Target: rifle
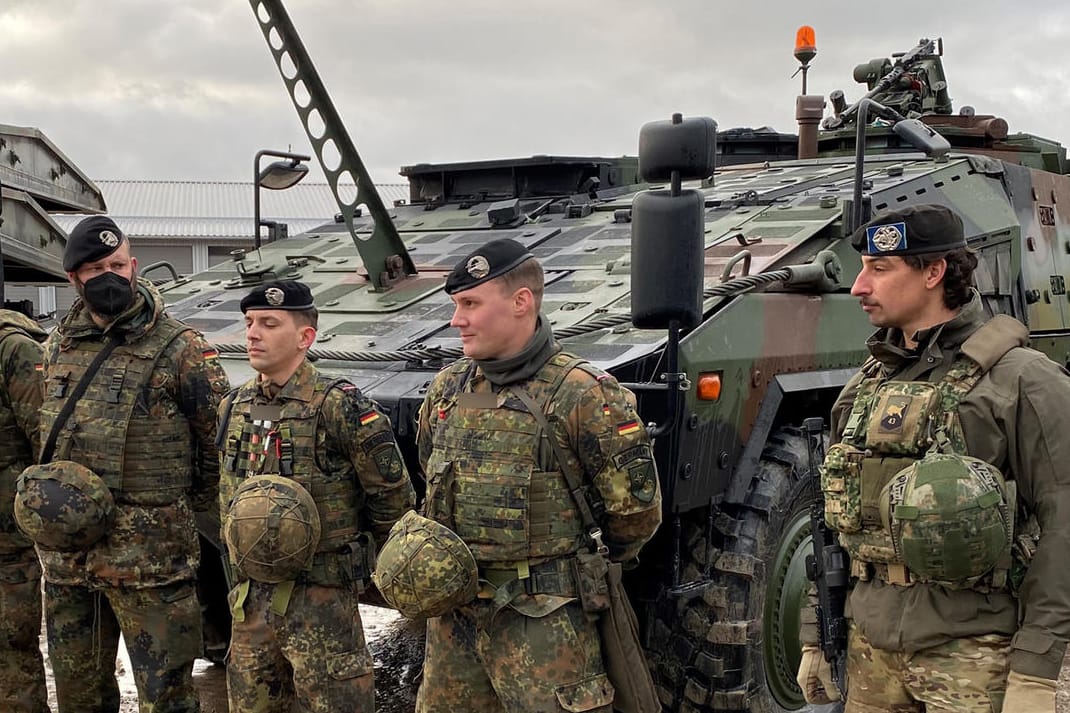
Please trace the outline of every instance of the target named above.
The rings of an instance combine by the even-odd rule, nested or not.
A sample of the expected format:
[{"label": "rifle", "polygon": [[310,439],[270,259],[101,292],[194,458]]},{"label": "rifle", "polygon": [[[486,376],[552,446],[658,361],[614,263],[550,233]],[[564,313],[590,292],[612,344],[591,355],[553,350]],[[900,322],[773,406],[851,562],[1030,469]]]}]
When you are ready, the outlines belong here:
[{"label": "rifle", "polygon": [[807,577],[816,584],[818,602],[816,609],[820,647],[826,660],[830,663],[832,678],[844,699],[846,695],[846,661],[848,628],[844,611],[849,582],[848,555],[839,543],[836,532],[830,529],[825,522],[825,504],[819,476],[818,463],[823,460],[823,420],[819,417],[804,419],[803,427],[806,434],[810,476],[815,479],[815,494],[810,513],[813,553],[806,557]]},{"label": "rifle", "polygon": [[848,107],[834,117],[837,121],[824,128],[836,128],[844,123],[858,112],[859,105],[864,98],[876,101],[878,97],[892,87],[906,72],[910,70],[921,60],[934,54],[942,54],[942,41],[922,38],[915,47],[898,57],[890,72],[879,79],[871,90],[866,93],[861,99]]}]

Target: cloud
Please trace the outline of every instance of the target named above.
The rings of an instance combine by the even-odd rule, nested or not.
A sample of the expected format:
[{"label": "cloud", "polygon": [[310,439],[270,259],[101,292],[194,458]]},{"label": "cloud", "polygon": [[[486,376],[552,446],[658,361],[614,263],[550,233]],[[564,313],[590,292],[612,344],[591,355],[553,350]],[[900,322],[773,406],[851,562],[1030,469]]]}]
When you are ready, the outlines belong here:
[{"label": "cloud", "polygon": [[[943,36],[951,94],[956,104],[1005,117],[1013,130],[1070,137],[1070,80],[1061,55],[1070,38],[1070,7],[974,0],[967,11],[950,4],[905,0],[894,5],[848,9],[831,3],[715,3],[699,0],[653,3],[640,0],[554,1],[506,5],[479,0],[434,3],[398,0],[290,0],[291,16],[371,174],[378,180],[396,181],[400,165],[548,154],[634,154],[640,124],[678,112],[714,116],[722,127],[771,125],[783,132],[794,131],[794,97],[801,87],[791,49],[798,24],[815,26],[819,51],[809,75],[810,92],[825,94],[838,87],[854,100],[865,90],[850,79],[854,64],[911,48],[919,37]],[[6,0],[0,16],[5,32],[5,82],[0,87],[1,122],[39,127],[92,178],[242,179],[258,148],[311,150],[247,2],[190,0],[180,3],[146,3],[141,0]]]}]

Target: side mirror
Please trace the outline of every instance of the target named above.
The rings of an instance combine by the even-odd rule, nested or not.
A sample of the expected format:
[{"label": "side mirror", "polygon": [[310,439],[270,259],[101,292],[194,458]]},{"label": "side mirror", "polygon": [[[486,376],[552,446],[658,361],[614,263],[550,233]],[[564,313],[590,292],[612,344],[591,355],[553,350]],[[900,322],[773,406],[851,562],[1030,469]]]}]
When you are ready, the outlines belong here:
[{"label": "side mirror", "polygon": [[696,117],[685,119],[679,114],[675,114],[671,120],[646,123],[640,130],[639,143],[639,171],[643,180],[649,182],[662,182],[670,180],[674,171],[679,173],[680,180],[704,179],[714,173],[715,163],[717,123],[710,117]]},{"label": "side mirror", "polygon": [[640,131],[639,148],[639,171],[645,181],[671,181],[670,189],[643,192],[636,196],[632,204],[631,291],[632,324],[643,329],[689,329],[698,325],[702,318],[702,292],[704,280],[704,194],[699,190],[681,188],[681,180],[702,179],[712,175],[715,169],[716,123],[712,118],[702,117],[684,120],[679,113],[670,120],[645,124]]}]

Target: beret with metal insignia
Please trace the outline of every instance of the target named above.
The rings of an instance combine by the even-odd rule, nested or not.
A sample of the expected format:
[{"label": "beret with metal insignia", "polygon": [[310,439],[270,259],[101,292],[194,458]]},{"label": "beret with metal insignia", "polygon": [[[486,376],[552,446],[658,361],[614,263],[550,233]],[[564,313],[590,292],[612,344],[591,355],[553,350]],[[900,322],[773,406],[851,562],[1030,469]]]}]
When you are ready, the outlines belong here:
[{"label": "beret with metal insignia", "polygon": [[240,307],[243,314],[251,310],[278,310],[297,311],[310,309],[315,306],[312,294],[308,286],[301,282],[289,280],[268,282],[252,290],[241,300]]},{"label": "beret with metal insignia", "polygon": [[955,212],[944,206],[932,204],[922,204],[884,212],[878,214],[854,233],[851,240],[853,247],[863,255],[872,256],[897,256],[947,252],[967,247],[962,219]]},{"label": "beret with metal insignia", "polygon": [[445,292],[451,295],[477,286],[502,275],[515,268],[528,259],[534,257],[525,246],[511,239],[497,239],[487,243],[465,257],[457,264],[448,276],[444,288]]},{"label": "beret with metal insignia", "polygon": [[63,261],[63,269],[68,272],[75,272],[84,264],[102,259],[113,253],[124,242],[124,235],[112,219],[101,214],[84,218],[70,232],[64,252]]}]

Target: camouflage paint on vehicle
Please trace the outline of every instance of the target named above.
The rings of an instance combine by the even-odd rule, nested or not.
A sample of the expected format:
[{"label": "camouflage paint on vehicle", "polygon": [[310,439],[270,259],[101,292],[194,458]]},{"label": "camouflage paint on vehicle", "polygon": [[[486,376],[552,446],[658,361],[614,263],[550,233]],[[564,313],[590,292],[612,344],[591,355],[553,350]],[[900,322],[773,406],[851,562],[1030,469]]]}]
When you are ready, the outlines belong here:
[{"label": "camouflage paint on vehicle", "polygon": [[[662,702],[676,711],[797,710],[805,706],[794,678],[799,661],[798,616],[806,585],[803,560],[811,545],[807,509],[813,495],[801,422],[810,416],[826,417],[837,392],[865,358],[864,341],[872,329],[848,289],[859,268],[858,254],[848,245],[856,185],[853,125],[848,121],[820,133],[816,158],[778,161],[785,136],[722,132],[718,155],[727,158],[711,178],[687,185],[702,192],[704,217],[705,298],[702,323],[681,337],[679,370],[686,373],[682,424],[656,439],[655,452],[664,498],[664,525],[641,555],[642,566],[626,577]],[[543,309],[564,347],[613,374],[637,394],[639,415],[647,423],[666,419],[666,333],[631,327],[630,280],[645,267],[631,264],[632,199],[651,186],[635,184],[634,159],[540,156],[523,159],[406,167],[412,200],[385,210],[407,253],[393,262],[376,219],[340,204],[345,218],[161,287],[172,314],[199,329],[218,347],[234,383],[248,379],[239,301],[260,279],[296,277],[310,285],[320,312],[319,338],[310,355],[325,374],[347,377],[388,410],[410,472],[416,473],[415,414],[434,373],[460,355],[459,333],[448,326],[454,307],[441,289],[447,273],[473,246],[503,236],[527,245],[547,271]],[[962,215],[969,244],[979,253],[978,287],[987,310],[1014,315],[1030,326],[1031,344],[1062,364],[1070,361],[1070,313],[1065,285],[1070,267],[1070,185],[1063,148],[1051,140],[1007,132],[994,117],[951,115],[951,103],[931,96],[942,73],[938,55],[927,49],[908,68],[917,88],[875,95],[903,111],[934,111],[921,119],[950,137],[953,151],[939,161],[915,152],[884,126],[869,127],[860,183],[864,214],[915,203],[947,204]],[[346,133],[333,107],[321,132],[309,128],[309,107],[321,110],[329,99],[305,49],[289,43],[296,34],[279,1],[251,0],[263,31],[282,26],[283,46],[271,48],[277,65],[285,54],[295,67],[283,76],[289,90],[302,81],[312,98],[297,107],[318,156],[325,140]],[[822,249],[837,254],[842,270],[838,289],[783,285],[779,280],[730,282],[731,295],[712,294],[726,278],[737,279],[810,263]],[[411,258],[416,276],[375,280],[354,248],[368,242],[374,264],[401,267]],[[756,163],[739,164],[733,151],[743,139],[769,149]],[[373,192],[356,152],[347,150],[346,163],[362,192]]]}]

